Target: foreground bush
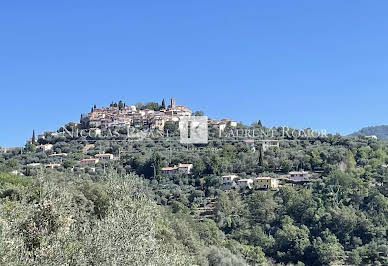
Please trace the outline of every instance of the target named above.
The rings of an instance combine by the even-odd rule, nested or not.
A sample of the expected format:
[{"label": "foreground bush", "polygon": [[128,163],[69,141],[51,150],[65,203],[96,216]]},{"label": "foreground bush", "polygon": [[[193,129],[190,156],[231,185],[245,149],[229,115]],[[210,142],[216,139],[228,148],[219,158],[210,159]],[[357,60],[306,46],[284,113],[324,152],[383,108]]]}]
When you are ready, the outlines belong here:
[{"label": "foreground bush", "polygon": [[[24,183],[15,185],[14,190],[20,192],[17,198],[5,196],[1,198],[0,229],[0,257],[1,265],[186,265],[191,264],[189,256],[182,253],[178,245],[166,245],[156,238],[157,230],[156,222],[160,214],[157,206],[153,203],[141,182],[135,176],[127,176],[123,178],[112,174],[109,178],[97,184],[93,184],[89,181],[74,181],[65,177],[45,176],[34,182],[37,192],[32,189],[27,190]],[[2,185],[0,193],[10,188]],[[31,194],[38,194],[35,201]],[[33,186],[28,182],[29,187]]]}]

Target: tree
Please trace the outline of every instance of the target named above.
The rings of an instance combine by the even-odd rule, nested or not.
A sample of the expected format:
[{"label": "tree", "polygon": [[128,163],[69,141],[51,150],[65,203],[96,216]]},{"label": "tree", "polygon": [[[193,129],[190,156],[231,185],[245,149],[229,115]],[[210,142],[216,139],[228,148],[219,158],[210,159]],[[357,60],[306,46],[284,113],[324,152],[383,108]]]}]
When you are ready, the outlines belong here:
[{"label": "tree", "polygon": [[156,111],[158,111],[160,108],[159,104],[156,102],[148,102],[144,107],[144,109],[148,109]]},{"label": "tree", "polygon": [[214,246],[210,248],[209,249],[206,256],[208,260],[208,265],[211,266],[217,266],[221,265],[226,266],[246,266],[248,265],[242,257],[232,254],[228,249],[224,248],[219,248]]},{"label": "tree", "polygon": [[204,112],[202,111],[195,111],[193,115],[196,116],[204,116]]},{"label": "tree", "polygon": [[259,166],[263,166],[263,152],[262,145],[259,150],[259,157],[258,164]]},{"label": "tree", "polygon": [[123,101],[120,100],[118,104],[119,110],[122,110],[124,108],[124,104]]},{"label": "tree", "polygon": [[162,100],[161,109],[166,109],[165,100],[165,99]]},{"label": "tree", "polygon": [[31,141],[33,145],[36,141],[35,134],[35,130],[33,130],[32,137]]},{"label": "tree", "polygon": [[313,241],[313,245],[316,255],[317,253],[318,260],[321,265],[325,265],[338,264],[343,259],[345,254],[343,246],[339,242],[336,236],[329,231],[327,228],[323,233],[323,238],[319,237]]},{"label": "tree", "polygon": [[286,262],[290,261],[296,263],[304,257],[306,249],[310,246],[309,233],[309,229],[304,225],[298,226],[294,225],[291,217],[287,216],[282,220],[281,229],[277,230],[275,235],[276,243],[278,254],[279,259]]},{"label": "tree", "polygon": [[154,179],[155,177],[159,177],[161,173],[162,163],[162,159],[159,153],[155,152],[154,152],[151,157],[149,163],[149,164],[152,169]]}]

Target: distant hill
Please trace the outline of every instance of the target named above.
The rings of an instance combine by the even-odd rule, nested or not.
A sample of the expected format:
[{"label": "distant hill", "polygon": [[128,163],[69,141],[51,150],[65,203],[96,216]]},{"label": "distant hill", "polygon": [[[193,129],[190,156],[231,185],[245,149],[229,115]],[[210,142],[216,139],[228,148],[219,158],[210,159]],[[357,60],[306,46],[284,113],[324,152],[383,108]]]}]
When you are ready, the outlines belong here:
[{"label": "distant hill", "polygon": [[354,133],[350,134],[350,136],[357,136],[362,135],[369,136],[374,135],[378,137],[380,139],[388,139],[388,125],[381,125],[379,126],[372,126],[363,128],[360,130]]}]

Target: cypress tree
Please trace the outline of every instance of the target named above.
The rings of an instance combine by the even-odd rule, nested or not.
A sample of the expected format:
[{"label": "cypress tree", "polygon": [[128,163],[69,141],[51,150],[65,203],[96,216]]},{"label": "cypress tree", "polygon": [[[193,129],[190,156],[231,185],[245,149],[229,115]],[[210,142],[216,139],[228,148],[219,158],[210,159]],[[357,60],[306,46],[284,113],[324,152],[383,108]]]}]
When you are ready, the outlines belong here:
[{"label": "cypress tree", "polygon": [[165,102],[165,101],[163,98],[161,108],[164,109],[166,109]]},{"label": "cypress tree", "polygon": [[35,143],[36,140],[35,135],[35,130],[33,130],[32,139],[32,143]]}]

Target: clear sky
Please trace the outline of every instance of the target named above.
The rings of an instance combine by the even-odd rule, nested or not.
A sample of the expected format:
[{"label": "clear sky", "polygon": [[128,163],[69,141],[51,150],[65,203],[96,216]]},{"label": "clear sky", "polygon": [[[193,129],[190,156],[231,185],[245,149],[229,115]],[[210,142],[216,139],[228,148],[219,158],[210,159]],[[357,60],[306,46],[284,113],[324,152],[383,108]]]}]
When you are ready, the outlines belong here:
[{"label": "clear sky", "polygon": [[56,129],[66,122],[79,120],[80,114],[88,112],[93,105],[104,106],[115,100],[123,100],[127,103],[167,100],[174,95],[178,104],[184,104],[195,110],[202,110],[212,118],[228,117],[247,123],[261,119],[265,126],[286,125],[300,128],[309,127],[347,134],[364,126],[388,124],[388,1],[382,1],[209,1],[21,1],[2,1],[0,5],[0,81],[1,105],[0,146],[23,145],[34,128],[38,132]]}]

